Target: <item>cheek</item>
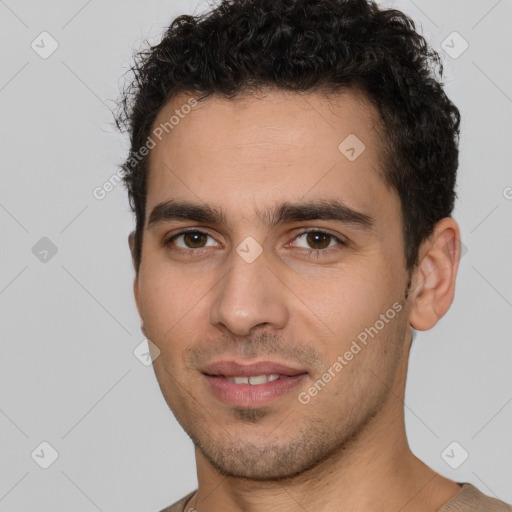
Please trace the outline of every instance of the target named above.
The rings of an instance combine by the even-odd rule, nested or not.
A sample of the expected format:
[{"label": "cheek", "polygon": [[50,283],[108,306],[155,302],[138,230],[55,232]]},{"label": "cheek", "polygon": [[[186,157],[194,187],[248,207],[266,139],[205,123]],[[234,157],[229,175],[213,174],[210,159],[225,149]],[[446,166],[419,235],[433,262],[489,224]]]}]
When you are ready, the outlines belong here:
[{"label": "cheek", "polygon": [[337,375],[335,387],[342,395],[348,388],[359,395],[362,400],[365,394],[382,393],[382,387],[391,387],[397,365],[403,353],[403,343],[406,331],[405,311],[399,301],[387,304],[380,309],[373,307],[370,311],[353,318],[349,318],[345,326],[341,325],[337,342],[329,347],[330,368]]},{"label": "cheek", "polygon": [[156,279],[154,275],[150,272],[142,272],[139,278],[140,288],[140,299],[144,320],[146,327],[154,327],[158,326],[159,322],[166,318],[169,323],[173,320],[169,316],[175,310],[172,289],[167,281],[163,279]]},{"label": "cheek", "polygon": [[356,336],[359,332],[372,325],[400,298],[395,289],[398,285],[391,279],[391,273],[369,266],[337,269],[330,274],[321,287],[317,287],[316,291],[310,287],[309,300],[314,305],[313,309],[319,318],[332,330],[332,334],[345,339]]},{"label": "cheek", "polygon": [[141,268],[139,279],[139,289],[141,309],[145,327],[149,337],[153,337],[155,341],[162,341],[167,335],[172,336],[172,331],[178,323],[179,319],[183,317],[187,310],[187,303],[184,299],[183,294],[178,291],[182,288],[182,283],[171,275],[162,271],[157,272],[155,267],[146,266],[147,270]]},{"label": "cheek", "polygon": [[[364,279],[356,279],[352,273],[350,278],[346,275],[343,283],[339,281],[330,288],[331,298],[327,301],[330,305],[324,317],[331,330],[328,340],[324,340],[324,352],[328,367],[336,376],[333,380],[332,393],[343,395],[345,389],[362,390],[359,397],[362,401],[365,393],[378,395],[381,391],[379,382],[385,382],[388,387],[392,384],[392,376],[396,368],[396,362],[401,352],[401,345],[405,332],[405,311],[397,285],[389,282],[389,276],[366,274]],[[381,376],[376,380],[375,375]]]},{"label": "cheek", "polygon": [[209,308],[214,290],[215,281],[206,275],[200,279],[189,272],[178,270],[167,265],[152,265],[149,261],[145,269],[141,268],[139,281],[142,315],[147,336],[159,349],[163,357],[159,357],[154,363],[161,363],[168,367],[173,367],[175,371],[183,366],[181,358],[198,337],[208,330]]}]

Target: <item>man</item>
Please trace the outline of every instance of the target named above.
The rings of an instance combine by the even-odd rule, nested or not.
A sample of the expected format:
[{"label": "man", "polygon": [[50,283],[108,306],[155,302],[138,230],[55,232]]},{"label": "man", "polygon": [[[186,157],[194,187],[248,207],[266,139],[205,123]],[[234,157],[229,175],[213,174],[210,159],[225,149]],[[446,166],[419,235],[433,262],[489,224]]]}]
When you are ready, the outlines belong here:
[{"label": "man", "polygon": [[199,488],[165,511],[343,511],[357,512],[512,511],[512,507],[484,495],[470,484],[451,481],[426,466],[410,451],[405,432],[403,399],[413,330],[431,330],[452,304],[460,252],[460,230],[451,215],[454,203],[460,115],[434,76],[439,60],[405,15],[363,0],[230,0],[202,17],[181,16],[173,22],[160,44],[141,53],[133,69],[136,77],[125,93],[117,125],[129,127],[131,150],[123,171],[137,225],[129,240],[135,269],[134,294],[144,333],[150,341],[156,376],[167,403],[195,445]]}]

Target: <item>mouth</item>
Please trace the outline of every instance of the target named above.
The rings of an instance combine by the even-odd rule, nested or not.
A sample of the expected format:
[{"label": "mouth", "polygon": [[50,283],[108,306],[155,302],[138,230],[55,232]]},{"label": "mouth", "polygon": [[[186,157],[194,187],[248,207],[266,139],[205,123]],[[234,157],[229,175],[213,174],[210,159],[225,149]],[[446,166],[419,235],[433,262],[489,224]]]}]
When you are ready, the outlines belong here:
[{"label": "mouth", "polygon": [[300,385],[309,374],[306,370],[295,368],[280,363],[265,361],[246,365],[233,361],[221,361],[205,367],[202,371],[210,390],[216,398],[228,405],[244,408],[250,408],[261,407],[290,393]]}]

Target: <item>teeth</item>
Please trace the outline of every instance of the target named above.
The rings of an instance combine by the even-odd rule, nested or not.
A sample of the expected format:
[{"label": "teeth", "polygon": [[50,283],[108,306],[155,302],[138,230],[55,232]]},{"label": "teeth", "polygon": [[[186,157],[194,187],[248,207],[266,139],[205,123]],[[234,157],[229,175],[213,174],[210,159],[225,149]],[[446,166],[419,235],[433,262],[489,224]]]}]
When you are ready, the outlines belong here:
[{"label": "teeth", "polygon": [[266,375],[261,375],[257,376],[253,376],[249,377],[249,382],[251,385],[255,385],[262,384],[268,382],[268,379]]},{"label": "teeth", "polygon": [[267,375],[263,374],[265,375],[261,375],[246,377],[227,377],[227,381],[233,382],[237,384],[244,384],[257,385],[262,384],[276,380],[279,378],[279,374],[273,374]]}]

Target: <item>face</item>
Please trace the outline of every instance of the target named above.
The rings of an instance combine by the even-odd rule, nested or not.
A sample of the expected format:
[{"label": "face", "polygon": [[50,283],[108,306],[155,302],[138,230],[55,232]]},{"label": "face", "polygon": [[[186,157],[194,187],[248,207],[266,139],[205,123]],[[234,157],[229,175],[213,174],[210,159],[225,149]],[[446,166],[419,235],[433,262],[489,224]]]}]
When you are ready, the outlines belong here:
[{"label": "face", "polygon": [[329,99],[316,93],[305,96],[283,92],[231,100],[211,97],[191,109],[183,108],[189,97],[180,94],[157,115],[155,129],[179,111],[179,122],[167,129],[151,152],[141,266],[133,287],[145,334],[161,350],[153,365],[165,400],[206,461],[223,474],[260,480],[282,478],[300,474],[339,452],[380,414],[396,381],[409,332],[404,294],[407,283],[399,199],[380,176],[379,123],[377,113],[358,92],[349,91]]}]

